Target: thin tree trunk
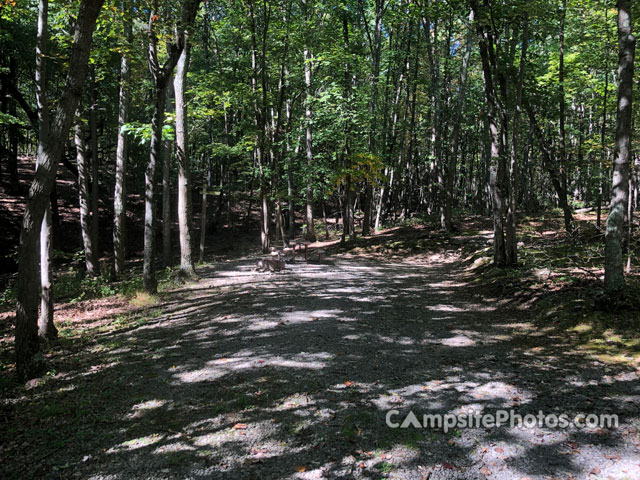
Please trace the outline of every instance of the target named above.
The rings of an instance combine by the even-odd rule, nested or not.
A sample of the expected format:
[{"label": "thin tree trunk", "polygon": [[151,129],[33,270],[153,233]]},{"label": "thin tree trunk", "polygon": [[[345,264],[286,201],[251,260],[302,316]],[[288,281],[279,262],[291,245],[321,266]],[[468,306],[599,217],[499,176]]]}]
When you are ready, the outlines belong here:
[{"label": "thin tree trunk", "polygon": [[[171,171],[173,151],[173,141],[164,138],[162,152],[163,165],[162,174],[162,244],[163,248],[162,253],[162,263],[164,269],[172,265],[171,218]],[[173,107],[172,99],[173,95],[173,81],[169,78],[165,100],[166,112],[172,113]]]},{"label": "thin tree trunk", "polygon": [[99,273],[99,267],[98,263],[100,255],[99,228],[99,160],[98,149],[97,126],[97,97],[95,77],[95,69],[92,67],[90,71],[91,80],[89,118],[91,141],[91,229],[93,261],[95,268],[95,274]]},{"label": "thin tree trunk", "polygon": [[87,274],[94,276],[98,270],[94,262],[93,243],[90,228],[90,210],[89,205],[90,201],[89,186],[89,179],[87,170],[86,149],[80,117],[78,116],[74,131],[74,138],[76,149],[76,154],[78,174],[79,209],[81,232],[83,243],[86,270]]},{"label": "thin tree trunk", "polygon": [[[38,17],[36,76],[36,92],[37,96],[39,128],[37,168],[45,161],[44,156],[49,140],[49,119],[48,102],[46,92],[46,63],[45,59],[47,38],[48,10],[48,0],[40,0],[39,4]],[[57,337],[57,331],[53,323],[53,299],[50,280],[51,232],[51,215],[50,198],[47,203],[40,227],[40,312],[38,324],[38,334],[41,339],[48,339]]]},{"label": "thin tree trunk", "polygon": [[490,158],[489,181],[492,203],[494,226],[494,265],[503,268],[506,264],[503,211],[504,207],[504,190],[500,180],[504,177],[504,159],[501,155],[500,138],[497,122],[497,94],[492,74],[492,68],[489,57],[489,49],[493,48],[490,36],[485,29],[486,15],[480,15],[478,0],[470,0],[476,21],[476,28],[478,35],[483,71],[485,95],[487,103],[487,118],[491,141]]},{"label": "thin tree trunk", "polygon": [[525,70],[527,49],[529,40],[528,35],[528,18],[525,13],[523,23],[522,46],[518,77],[516,88],[516,99],[510,156],[509,181],[510,186],[509,191],[508,208],[506,220],[506,256],[507,266],[517,266],[517,240],[516,236],[517,224],[517,203],[518,169],[517,164],[519,128],[522,108],[522,95]]},{"label": "thin tree trunk", "polygon": [[462,112],[464,104],[468,65],[470,57],[473,37],[474,25],[474,13],[472,9],[469,15],[469,31],[466,45],[461,67],[459,88],[457,105],[452,137],[452,143],[451,154],[449,158],[445,203],[444,216],[445,229],[449,232],[454,231],[452,220],[452,211],[456,166],[459,147],[459,142]]},{"label": "thin tree trunk", "polygon": [[306,198],[306,240],[313,242],[316,241],[313,210],[313,174],[312,134],[311,123],[312,119],[311,106],[311,62],[313,58],[306,47],[304,50],[304,69],[306,97],[305,101],[306,145],[307,173]]},{"label": "thin tree trunk", "polygon": [[123,0],[122,6],[123,12],[124,30],[126,41],[126,47],[122,53],[120,68],[120,82],[118,116],[118,126],[116,156],[114,200],[114,215],[113,238],[114,257],[113,262],[113,275],[115,279],[120,279],[123,272],[126,250],[126,182],[128,147],[127,135],[121,130],[128,120],[129,100],[129,83],[130,73],[128,48],[132,46],[131,0]]},{"label": "thin tree trunk", "polygon": [[193,259],[191,233],[191,163],[188,149],[187,112],[187,105],[185,97],[185,93],[190,56],[189,40],[187,36],[185,40],[185,47],[177,64],[174,82],[176,117],[176,155],[178,163],[178,215],[180,250],[180,275],[191,280],[196,277]]},{"label": "thin tree trunk", "polygon": [[624,288],[625,283],[623,267],[623,243],[625,216],[628,199],[629,168],[631,155],[631,139],[632,105],[635,41],[635,37],[632,35],[631,0],[618,0],[618,24],[619,58],[618,75],[619,79],[618,94],[618,104],[616,122],[616,139],[613,168],[612,198],[607,222],[605,242],[605,288],[608,293],[617,294]]}]

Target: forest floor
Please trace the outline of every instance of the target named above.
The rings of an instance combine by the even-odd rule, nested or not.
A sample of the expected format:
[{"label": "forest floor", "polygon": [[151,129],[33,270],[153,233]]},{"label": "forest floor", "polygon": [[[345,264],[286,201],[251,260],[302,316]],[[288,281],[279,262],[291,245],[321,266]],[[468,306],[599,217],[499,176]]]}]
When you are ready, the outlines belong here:
[{"label": "forest floor", "polygon": [[[167,283],[157,299],[140,295],[79,301],[58,306],[59,341],[46,352],[50,373],[23,386],[10,382],[11,313],[0,316],[0,390],[0,478],[162,479],[167,478],[262,479],[360,478],[387,479],[636,479],[640,478],[640,353],[636,310],[609,312],[598,302],[597,265],[575,267],[572,255],[597,256],[598,243],[588,238],[571,243],[558,231],[557,220],[523,220],[522,267],[514,272],[498,271],[487,266],[489,232],[486,223],[469,220],[462,235],[447,236],[421,226],[398,227],[357,242],[344,252],[334,243],[323,244],[327,257],[306,262],[300,258],[277,275],[254,272],[256,256],[220,257],[199,268],[201,281],[184,285]],[[422,415],[512,409],[518,414],[618,414],[618,428],[457,428],[450,430],[387,427],[384,415],[393,408],[401,412],[394,420],[402,420],[409,411]]]}]

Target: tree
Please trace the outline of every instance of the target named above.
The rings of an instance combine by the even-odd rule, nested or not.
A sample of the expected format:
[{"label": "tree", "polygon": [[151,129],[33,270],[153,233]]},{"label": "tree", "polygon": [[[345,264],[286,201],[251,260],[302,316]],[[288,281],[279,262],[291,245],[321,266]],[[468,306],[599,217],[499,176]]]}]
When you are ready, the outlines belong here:
[{"label": "tree", "polygon": [[312,97],[311,90],[311,63],[313,58],[306,47],[303,54],[304,65],[305,87],[306,94],[305,101],[305,146],[308,172],[307,173],[306,204],[306,238],[308,241],[315,242],[316,238],[314,223],[313,206],[313,180],[312,176],[313,166],[312,139],[312,129],[311,125],[312,121],[311,104]]},{"label": "tree", "polygon": [[489,32],[488,27],[491,23],[485,8],[480,8],[477,0],[470,0],[476,21],[476,28],[480,50],[487,107],[486,113],[491,141],[491,149],[490,186],[493,208],[494,238],[494,264],[499,267],[506,267],[506,256],[504,232],[504,220],[503,216],[505,192],[505,186],[506,164],[501,143],[497,119],[498,109],[498,101],[494,78],[494,73],[497,68],[495,56],[490,53],[494,51],[494,44],[493,35]]},{"label": "tree", "polygon": [[632,33],[631,0],[618,0],[618,29],[619,55],[618,74],[619,78],[613,175],[612,198],[606,225],[605,248],[605,290],[612,294],[620,294],[625,284],[623,266],[623,246],[625,215],[628,202],[629,188],[629,171],[631,152],[632,106],[635,45],[635,38]]},{"label": "tree", "polygon": [[81,115],[79,113],[74,129],[74,139],[76,150],[76,160],[78,176],[79,210],[81,233],[84,250],[85,265],[87,274],[92,276],[96,275],[97,267],[95,260],[93,237],[91,233],[90,220],[90,203],[89,180],[86,150],[86,143],[85,141]]},{"label": "tree", "polygon": [[113,263],[113,274],[116,279],[120,278],[123,270],[126,251],[126,184],[127,162],[127,136],[123,129],[128,120],[129,108],[130,57],[132,45],[132,36],[131,4],[130,0],[123,0],[122,5],[124,24],[125,43],[122,49],[120,68],[120,82],[118,112],[116,159],[114,199],[113,246],[114,250]]},{"label": "tree", "polygon": [[82,86],[87,73],[89,53],[97,17],[102,6],[103,0],[81,0],[74,28],[74,37],[69,62],[69,68],[64,88],[60,97],[53,120],[50,125],[46,142],[39,152],[35,177],[31,185],[22,224],[18,262],[16,331],[16,366],[18,377],[24,379],[37,374],[41,366],[37,355],[39,351],[38,332],[38,258],[35,254],[40,234],[40,228],[49,202],[49,198],[55,179],[57,168],[76,109],[82,94]]},{"label": "tree", "polygon": [[[46,69],[48,10],[48,0],[40,0],[38,10],[38,25],[36,51],[36,94],[38,109],[38,146],[37,167],[45,160],[45,153],[49,140],[49,108],[47,95]],[[40,235],[40,313],[38,323],[38,335],[42,339],[56,338],[57,332],[53,322],[53,294],[50,281],[51,229],[51,204],[47,202],[42,220]]]},{"label": "tree", "polygon": [[157,285],[155,259],[155,203],[154,199],[157,164],[162,151],[162,135],[166,94],[167,88],[175,67],[179,59],[185,44],[185,29],[193,23],[200,0],[185,0],[182,5],[181,14],[176,26],[176,31],[172,43],[168,45],[167,57],[163,65],[159,64],[158,41],[155,24],[160,19],[159,12],[159,1],[155,0],[149,16],[148,29],[149,42],[148,65],[153,80],[154,92],[151,142],[149,159],[145,173],[145,197],[144,242],[143,283],[145,290],[152,293],[157,292]]},{"label": "tree", "polygon": [[191,162],[188,149],[188,134],[187,127],[188,111],[185,93],[190,56],[190,46],[188,32],[185,36],[185,46],[178,61],[174,81],[175,106],[176,110],[176,156],[178,164],[178,211],[180,254],[180,275],[190,280],[196,278],[192,251],[191,228]]}]

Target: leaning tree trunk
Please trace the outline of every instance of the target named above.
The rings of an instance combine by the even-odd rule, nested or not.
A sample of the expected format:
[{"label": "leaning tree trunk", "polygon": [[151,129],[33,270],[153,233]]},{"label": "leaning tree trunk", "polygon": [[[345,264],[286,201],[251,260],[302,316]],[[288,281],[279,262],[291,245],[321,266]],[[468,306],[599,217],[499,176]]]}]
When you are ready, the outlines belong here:
[{"label": "leaning tree trunk", "polygon": [[[46,63],[45,59],[46,51],[48,15],[48,0],[39,1],[36,61],[36,92],[38,111],[38,145],[37,168],[45,161],[45,152],[48,144],[49,126],[49,109],[46,91]],[[50,280],[51,230],[51,215],[50,202],[47,201],[45,214],[42,219],[40,227],[40,311],[38,323],[38,336],[43,339],[54,338],[57,334],[53,321],[53,300]]]},{"label": "leaning tree trunk", "polygon": [[34,180],[31,185],[22,223],[18,266],[16,328],[15,340],[16,350],[16,366],[18,377],[24,379],[38,374],[42,366],[36,357],[39,350],[38,333],[38,290],[39,284],[37,247],[40,235],[40,228],[47,207],[50,201],[50,195],[55,179],[57,167],[63,151],[76,108],[82,95],[82,86],[86,76],[91,43],[97,17],[104,0],[83,0],[80,5],[74,29],[74,38],[69,61],[69,69],[64,87],[49,132],[47,144],[42,146]]},{"label": "leaning tree trunk", "polygon": [[605,289],[610,293],[619,293],[625,285],[622,248],[624,233],[625,215],[628,199],[629,169],[631,153],[632,99],[635,46],[635,38],[632,34],[631,5],[631,0],[618,0],[618,21],[619,61],[618,74],[619,78],[617,115],[616,122],[616,139],[613,168],[612,200],[606,226],[605,249]]},{"label": "leaning tree trunk", "polygon": [[124,30],[127,45],[122,54],[120,68],[120,83],[118,117],[118,128],[116,154],[115,185],[114,192],[114,211],[113,244],[114,253],[113,264],[113,277],[119,280],[123,271],[126,252],[126,183],[127,161],[127,135],[121,130],[128,120],[129,98],[129,83],[130,73],[128,48],[132,43],[131,6],[130,0],[123,0]]},{"label": "leaning tree trunk", "polygon": [[191,178],[190,159],[188,150],[187,123],[187,105],[185,99],[185,92],[190,55],[190,48],[187,37],[185,41],[185,46],[177,64],[176,73],[174,80],[175,108],[176,112],[176,154],[178,165],[178,212],[180,255],[180,274],[185,278],[192,279],[196,277],[192,252],[191,227]]}]

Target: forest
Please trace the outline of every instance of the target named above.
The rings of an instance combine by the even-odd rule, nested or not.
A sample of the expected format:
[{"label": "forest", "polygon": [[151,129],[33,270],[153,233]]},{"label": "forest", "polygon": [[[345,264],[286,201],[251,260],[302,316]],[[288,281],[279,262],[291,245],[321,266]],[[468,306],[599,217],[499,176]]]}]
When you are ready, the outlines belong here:
[{"label": "forest", "polygon": [[[11,478],[422,479],[640,479],[640,197],[640,158],[636,133],[640,112],[634,103],[637,1],[616,0],[0,0],[0,478]],[[539,420],[526,426],[483,421],[506,412]],[[418,418],[442,423],[419,426]]]}]

